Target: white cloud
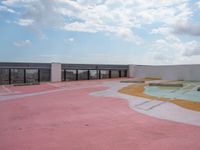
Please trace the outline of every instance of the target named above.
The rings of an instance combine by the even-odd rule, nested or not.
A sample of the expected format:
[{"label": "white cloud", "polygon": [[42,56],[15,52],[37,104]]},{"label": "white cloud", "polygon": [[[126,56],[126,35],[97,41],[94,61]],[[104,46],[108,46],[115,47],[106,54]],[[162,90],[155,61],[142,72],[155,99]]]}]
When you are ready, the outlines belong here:
[{"label": "white cloud", "polygon": [[[147,52],[145,61],[154,64],[168,64],[187,61],[192,61],[192,57],[200,55],[199,44],[196,40],[182,41],[178,36],[181,34],[186,34],[200,36],[200,31],[199,24],[191,22],[191,16],[194,14],[189,6],[189,0],[162,0],[160,1],[154,0],[110,0],[36,0],[5,0],[1,2],[5,7],[17,11],[14,9],[22,7],[24,11],[17,22],[20,26],[30,26],[34,31],[38,32],[47,26],[66,31],[83,32],[93,33],[102,32],[107,35],[119,37],[126,41],[134,42],[139,45],[139,44],[143,43],[143,37],[141,37],[134,31],[142,29],[152,34],[158,34],[163,37],[150,43],[150,50]],[[21,46],[30,45],[32,41],[26,40],[13,43],[16,46]],[[74,42],[74,38],[73,37],[65,39],[65,43]],[[200,2],[196,3],[199,8]],[[153,25],[152,29],[147,27]],[[155,24],[159,26],[154,26]]]},{"label": "white cloud", "polygon": [[[199,57],[199,45],[198,43],[199,39],[195,40],[200,34],[200,22],[194,22],[198,9],[192,9],[190,0],[111,0],[2,0],[0,7],[0,11],[8,12],[10,13],[20,11],[17,16],[15,22],[22,26],[28,27],[35,32],[43,36],[42,32],[44,28],[51,28],[64,31],[85,32],[94,34],[100,32],[110,36],[115,36],[129,42],[133,42],[139,45],[146,44],[149,49],[145,60],[154,62],[155,64],[160,63],[172,63],[188,61],[192,61],[195,56]],[[72,37],[64,40],[67,43],[75,41]],[[194,35],[191,37],[181,38],[181,34]],[[22,42],[16,42],[15,45],[23,45]],[[195,5],[200,8],[200,0]],[[151,36],[154,38],[148,37],[144,37],[146,36]],[[147,42],[143,40],[147,38]]]},{"label": "white cloud", "polygon": [[200,56],[200,45],[197,41],[193,40],[188,42],[181,41],[179,38],[172,34],[167,34],[169,33],[165,34],[164,38],[162,39],[157,40],[152,43],[151,50],[147,53],[146,57],[150,64],[168,64],[187,63],[195,63],[197,62],[195,58],[195,60],[192,59],[195,57]]},{"label": "white cloud", "polygon": [[198,41],[192,40],[182,41],[178,36],[181,34],[186,34],[193,35],[197,36],[200,35],[199,29],[199,25],[189,24],[184,22],[177,22],[177,27],[173,28],[173,26],[170,27],[166,26],[160,27],[153,29],[151,33],[154,34],[159,34],[163,36],[163,39],[157,40],[154,42],[148,55],[151,59],[151,63],[152,62],[156,64],[158,63],[161,64],[182,63],[198,63],[197,58],[199,58],[200,56],[200,45]]},{"label": "white cloud", "polygon": [[19,19],[17,23],[16,21],[16,23],[22,26],[29,26],[33,24],[34,22],[34,20],[30,19]]},{"label": "white cloud", "polygon": [[171,34],[172,30],[172,28],[168,27],[164,26],[166,27],[161,27],[155,28],[150,32],[153,34],[163,34],[164,35]]},{"label": "white cloud", "polygon": [[12,7],[13,9],[17,8],[22,10],[20,18],[16,21],[19,25],[26,26],[31,26],[31,29],[37,32],[41,32],[38,30],[42,30],[45,27],[59,27],[64,25],[64,19],[60,14],[56,13],[55,8],[56,10],[57,4],[58,4],[56,0],[5,0],[1,3],[7,6]]},{"label": "white cloud", "polygon": [[11,5],[16,4],[14,3],[21,1],[19,0],[5,0],[0,3],[10,6],[8,5]]},{"label": "white cloud", "polygon": [[175,28],[174,32],[180,34],[186,34],[196,36],[200,36],[200,22],[198,23],[197,23],[189,22],[191,23],[187,22],[178,22],[175,27]]},{"label": "white cloud", "polygon": [[73,22],[73,23],[66,24],[63,29],[67,31],[72,31],[85,32],[89,32],[94,33],[97,31],[93,29],[93,25],[92,25],[88,23]]},{"label": "white cloud", "polygon": [[4,12],[15,13],[15,11],[14,10],[9,8],[6,6],[1,6],[0,4],[0,12]]},{"label": "white cloud", "polygon": [[178,36],[180,35],[174,33],[174,29],[171,27],[158,27],[160,28],[153,29],[152,32],[154,34],[159,34],[163,36],[163,39],[156,40],[153,44],[152,43],[151,49],[147,55],[148,60],[151,61],[148,63],[157,64],[178,64],[185,63],[183,64],[194,63],[199,63],[200,55],[200,46],[199,42],[192,39],[184,40],[183,42]]},{"label": "white cloud", "polygon": [[68,41],[73,42],[74,42],[74,38],[69,38]]},{"label": "white cloud", "polygon": [[8,6],[12,6],[18,4],[22,4],[26,3],[29,4],[31,2],[38,1],[36,0],[3,0],[1,3]]},{"label": "white cloud", "polygon": [[197,2],[196,3],[197,7],[200,8],[200,1],[199,1]]},{"label": "white cloud", "polygon": [[192,42],[188,42],[185,47],[185,51],[184,51],[183,55],[188,57],[195,56],[199,56],[200,54],[200,44],[196,41],[190,41]]},{"label": "white cloud", "polygon": [[28,46],[32,44],[33,43],[29,40],[23,40],[21,41],[17,41],[13,43],[15,46],[20,47]]},{"label": "white cloud", "polygon": [[33,20],[34,24],[23,22],[20,24],[25,25],[31,25],[36,30],[47,26],[54,27],[68,31],[85,32],[95,33],[98,32],[111,33],[109,34],[119,36],[123,39],[128,41],[132,41],[136,43],[141,43],[141,38],[133,31],[149,24],[158,23],[167,26],[174,24],[180,20],[185,21],[193,14],[188,6],[188,0],[163,0],[159,1],[155,0],[125,0],[95,0],[97,1],[89,0],[23,0],[3,0],[2,4],[15,8],[15,6],[21,7],[25,8],[25,11],[18,22],[25,20]]},{"label": "white cloud", "polygon": [[70,38],[65,38],[64,41],[65,45],[66,44],[74,43],[75,41],[76,40],[72,37],[68,37]]}]

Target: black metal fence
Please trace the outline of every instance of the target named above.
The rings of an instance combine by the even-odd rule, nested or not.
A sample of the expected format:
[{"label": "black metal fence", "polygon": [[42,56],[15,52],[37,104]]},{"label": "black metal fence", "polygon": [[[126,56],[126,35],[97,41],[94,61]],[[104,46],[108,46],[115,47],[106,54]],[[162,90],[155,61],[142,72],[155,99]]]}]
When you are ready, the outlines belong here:
[{"label": "black metal fence", "polygon": [[[43,82],[49,82],[51,79],[51,64],[49,63],[0,63],[0,85],[15,84],[25,84],[23,83],[29,84]],[[128,67],[128,65],[110,65],[80,64],[63,64],[61,65],[62,71],[62,81],[79,80],[86,80],[101,79],[112,78],[127,77]]]},{"label": "black metal fence", "polygon": [[69,69],[63,69],[62,72],[62,81],[66,81],[81,80],[88,80],[99,79],[116,78],[127,77],[127,71],[129,70],[87,70],[82,69],[80,70],[76,69],[72,70],[73,69],[67,70]]},{"label": "black metal fence", "polygon": [[29,84],[30,83],[49,82],[51,77],[51,64],[49,63],[13,63],[7,62],[9,63],[4,62],[6,63],[0,63],[0,85],[13,84],[20,84],[25,83]]},{"label": "black metal fence", "polygon": [[51,74],[50,73],[50,69],[31,69],[13,68],[0,68],[0,85],[12,84],[31,83],[48,82],[50,81]]}]

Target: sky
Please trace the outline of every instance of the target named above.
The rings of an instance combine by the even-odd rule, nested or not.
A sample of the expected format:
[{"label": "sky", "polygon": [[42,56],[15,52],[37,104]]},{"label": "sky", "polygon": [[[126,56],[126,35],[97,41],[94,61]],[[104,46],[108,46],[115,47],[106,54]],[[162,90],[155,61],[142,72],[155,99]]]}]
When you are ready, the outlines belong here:
[{"label": "sky", "polygon": [[130,64],[153,65],[190,64],[200,64],[200,0],[0,0],[0,62],[49,62],[99,64]]}]

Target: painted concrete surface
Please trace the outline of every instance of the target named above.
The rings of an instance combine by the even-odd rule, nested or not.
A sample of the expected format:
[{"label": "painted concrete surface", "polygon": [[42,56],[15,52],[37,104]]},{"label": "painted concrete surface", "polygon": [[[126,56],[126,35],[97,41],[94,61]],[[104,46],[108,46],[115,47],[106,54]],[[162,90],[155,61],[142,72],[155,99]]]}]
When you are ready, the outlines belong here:
[{"label": "painted concrete surface", "polygon": [[200,112],[194,111],[187,109],[181,107],[176,105],[169,102],[160,102],[156,100],[152,102],[153,101],[143,98],[134,96],[130,96],[125,94],[119,93],[118,90],[128,85],[128,84],[116,82],[107,82],[103,84],[104,86],[109,87],[108,89],[104,91],[100,91],[92,93],[91,95],[97,96],[112,97],[120,98],[128,101],[129,105],[129,107],[135,111],[148,115],[158,118],[163,119],[179,122],[189,124],[196,125],[200,126]]},{"label": "painted concrete surface", "polygon": [[1,87],[0,85],[0,96],[10,95],[15,94],[19,93],[17,91],[13,91],[9,88],[5,87],[7,86],[2,85]]},{"label": "painted concrete surface", "polygon": [[[186,150],[190,149],[195,150],[200,150],[200,145],[199,141],[200,137],[200,127],[192,125],[185,124],[159,119],[131,110],[128,106],[128,102],[118,96],[118,98],[105,96],[94,96],[94,92],[103,92],[107,91],[109,86],[112,87],[110,91],[115,91],[121,86],[125,86],[125,84],[119,84],[117,80],[115,81],[107,82],[103,83],[99,81],[72,83],[71,82],[69,87],[64,83],[54,84],[54,88],[47,91],[40,91],[44,92],[36,95],[39,91],[35,92],[35,95],[30,96],[18,97],[8,100],[0,101],[0,149],[5,150],[67,150],[65,149],[74,150],[113,150],[111,149],[120,150],[161,150]],[[140,104],[143,99],[138,98],[138,102],[133,102]],[[24,93],[22,89],[20,94],[32,94],[30,93]]]},{"label": "painted concrete surface", "polygon": [[169,98],[180,99],[190,101],[196,102],[200,102],[200,92],[196,90],[200,87],[200,82],[183,82],[183,87],[170,87],[164,88],[161,86],[146,86],[144,92],[145,94],[154,96],[159,97]]}]

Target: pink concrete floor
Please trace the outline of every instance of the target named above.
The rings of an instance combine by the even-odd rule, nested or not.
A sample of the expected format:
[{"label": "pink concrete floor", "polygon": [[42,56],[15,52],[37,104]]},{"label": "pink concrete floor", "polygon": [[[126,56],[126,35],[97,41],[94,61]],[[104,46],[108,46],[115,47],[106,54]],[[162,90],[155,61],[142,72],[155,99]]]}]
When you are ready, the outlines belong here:
[{"label": "pink concrete floor", "polygon": [[[0,150],[200,150],[200,127],[167,121],[154,118],[135,112],[128,107],[128,102],[124,100],[114,98],[98,97],[89,96],[89,93],[96,91],[105,89],[105,87],[97,87],[93,87],[59,91],[51,93],[27,97],[0,102]],[[32,89],[31,91],[38,91],[42,85],[26,87]],[[92,81],[91,86],[103,81]],[[25,87],[19,87],[22,93]],[[81,81],[77,86],[82,85]],[[74,86],[78,83],[73,82]],[[24,90],[25,94],[28,90]],[[65,83],[57,83],[60,84],[67,84]]]}]

